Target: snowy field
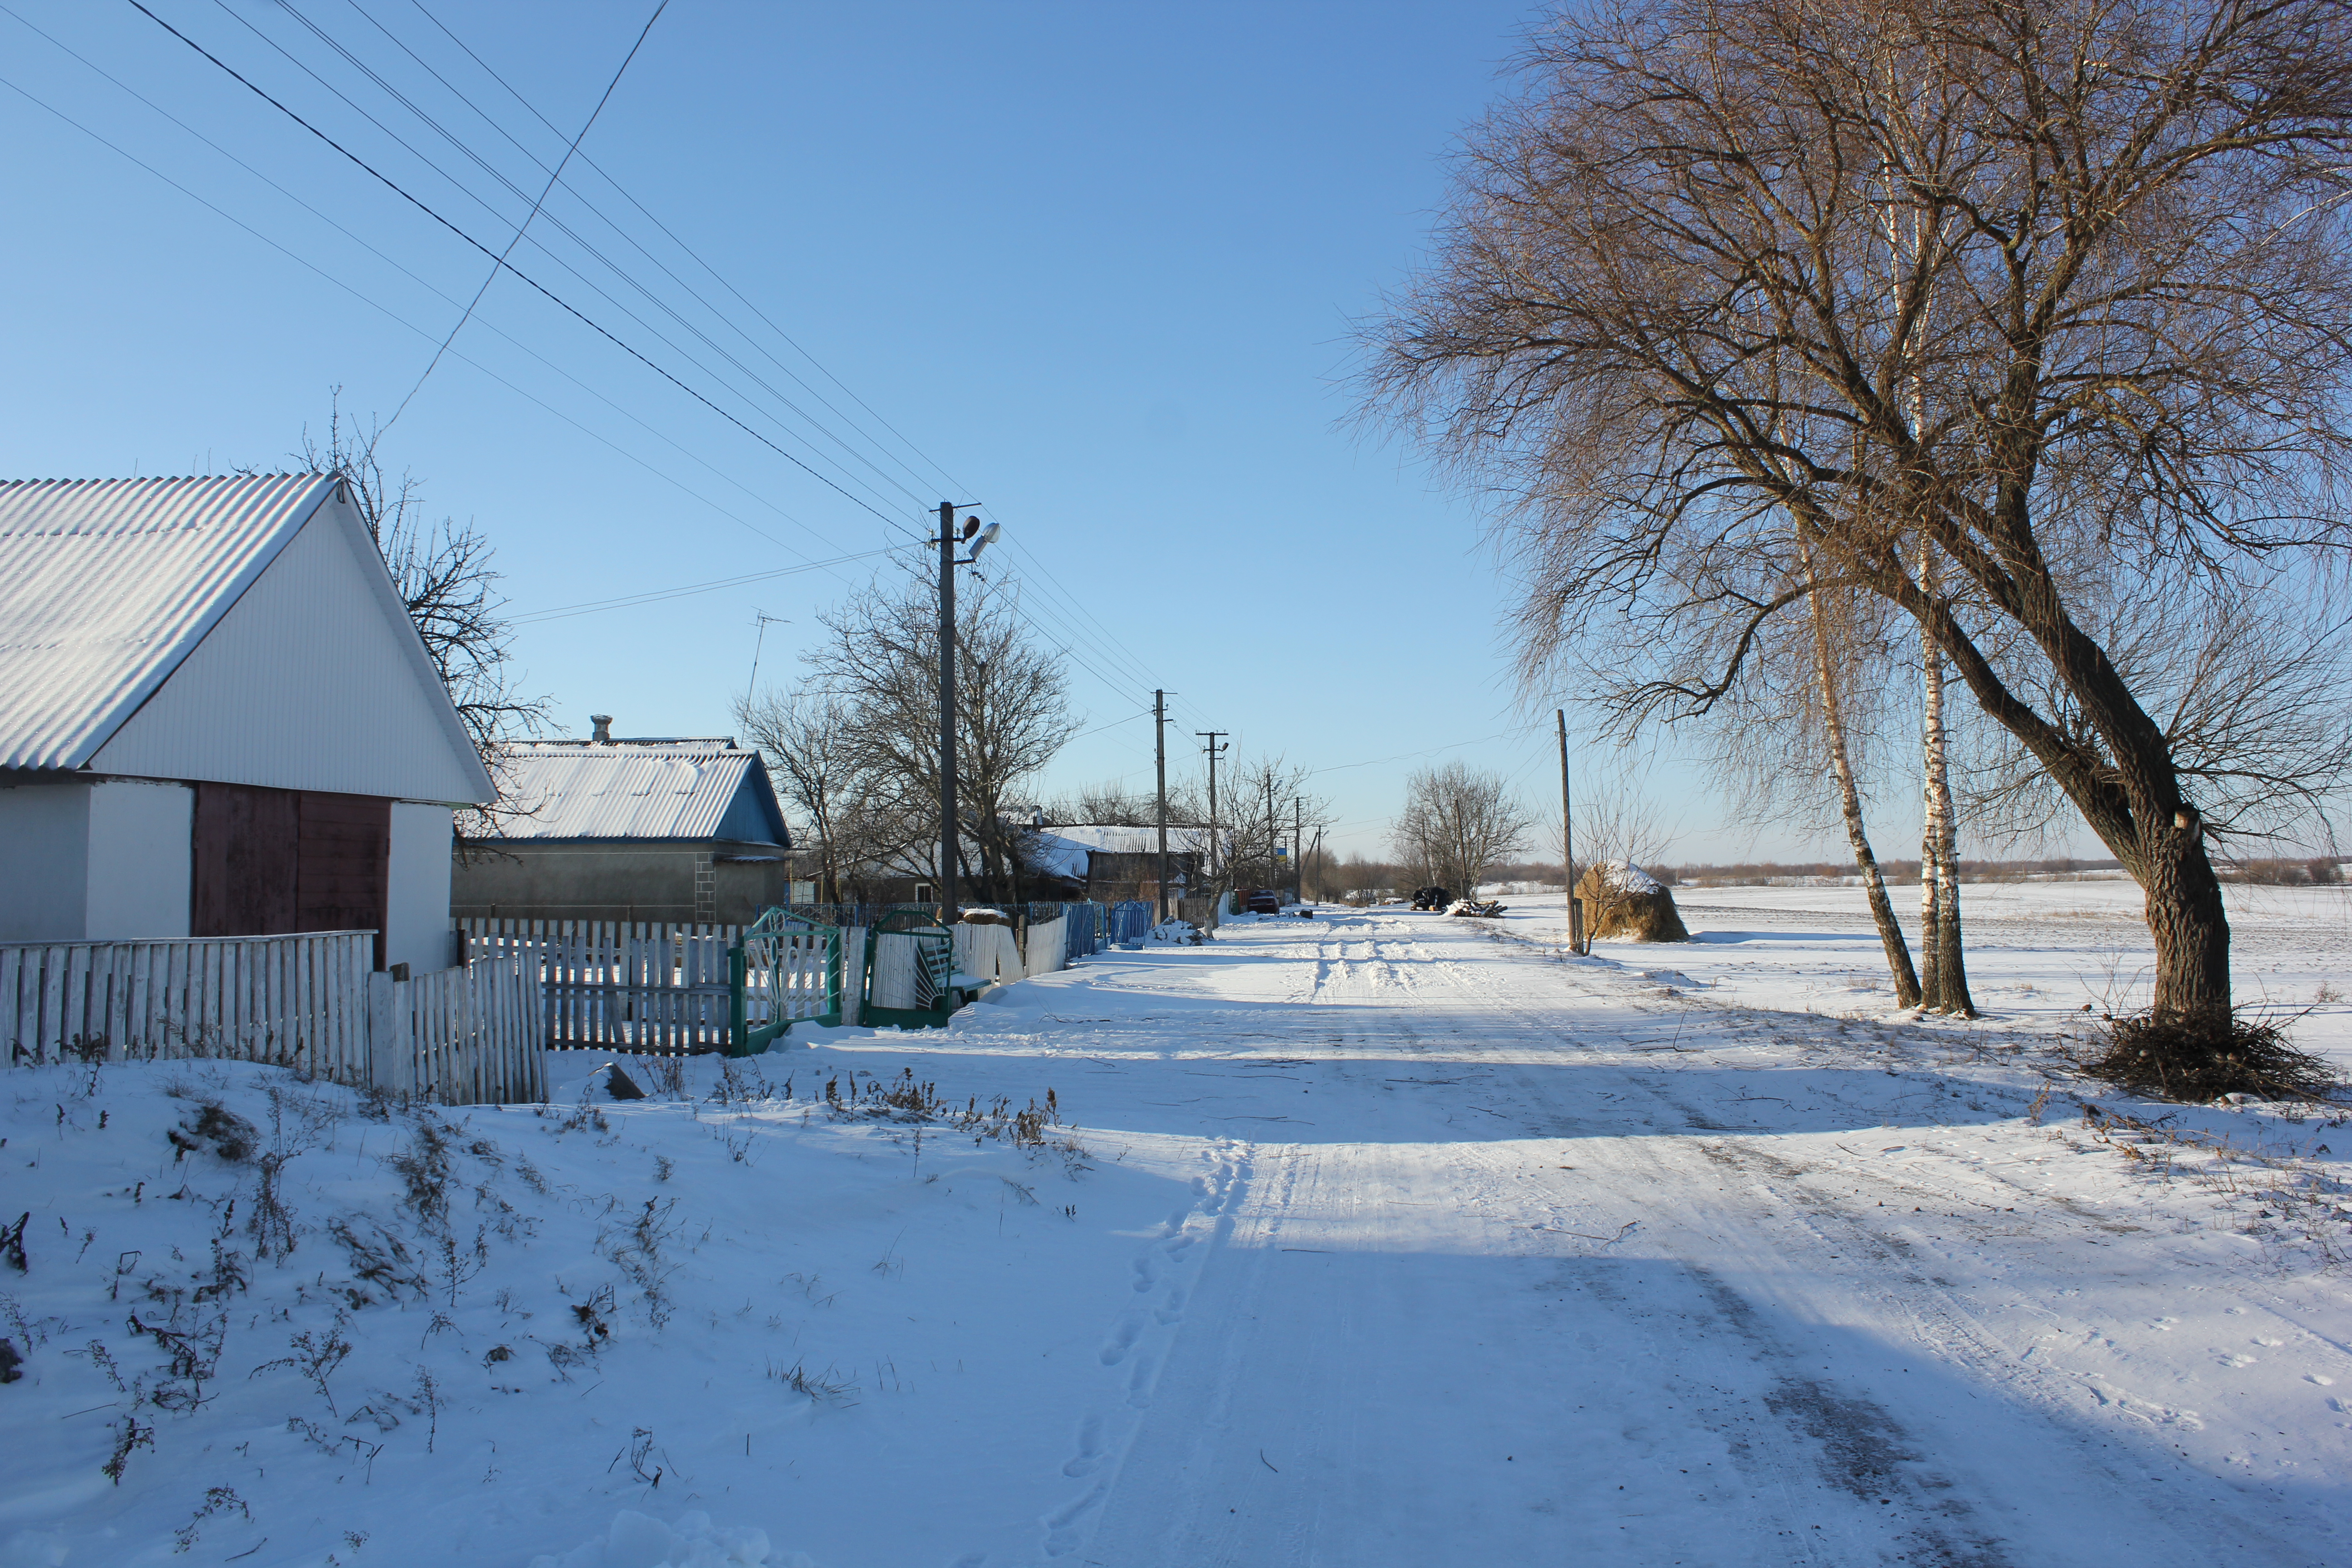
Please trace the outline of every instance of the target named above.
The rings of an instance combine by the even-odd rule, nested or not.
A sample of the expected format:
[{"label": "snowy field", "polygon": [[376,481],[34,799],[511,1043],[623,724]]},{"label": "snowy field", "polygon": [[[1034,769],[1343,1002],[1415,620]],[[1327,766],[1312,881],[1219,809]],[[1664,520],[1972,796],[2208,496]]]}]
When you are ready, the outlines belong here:
[{"label": "snowy field", "polygon": [[[1695,942],[1667,950],[1627,942],[1597,943],[1595,953],[1638,969],[1671,968],[1713,998],[1749,1006],[1855,1016],[1891,1015],[1895,1001],[1882,949],[1861,887],[1855,886],[1687,888],[1671,889]],[[2076,880],[1967,884],[1961,914],[1973,996],[1991,1030],[2080,1031],[2086,1003],[2095,1015],[2145,1009],[2150,999],[2154,958],[2137,887],[2118,873]],[[2237,1001],[2284,1014],[2311,1010],[2294,1030],[2298,1041],[2337,1057],[2352,1075],[2352,889],[2232,886],[2225,887]],[[1566,942],[1564,900],[1553,896],[1507,895],[1506,927],[1515,935],[1554,945]],[[1918,893],[1912,883],[1888,889],[1916,962]]]},{"label": "snowy field", "polygon": [[[998,992],[941,1035],[843,1031],[617,1105],[567,1056],[551,1107],[409,1111],[227,1063],[12,1069],[0,1109],[1,1222],[25,1212],[22,1269],[0,1246],[0,1331],[25,1360],[0,1393],[11,1461],[0,1477],[0,1563],[473,1564],[573,1568],[811,1562],[825,1568],[1334,1564],[2330,1564],[2352,1562],[2352,1327],[2341,1126],[2277,1106],[2162,1108],[2107,1096],[2064,1070],[2063,1033],[2146,964],[2125,887],[1969,889],[1980,1024],[1910,1022],[1869,991],[1876,943],[1837,889],[1694,891],[1683,907],[1697,942],[1565,959],[1542,910],[1485,922],[1398,911],[1238,922],[1210,945],[1116,954]],[[2268,893],[2239,914],[2243,981],[2300,1005],[2341,972],[2342,906]],[[876,1084],[937,1084],[929,1110],[877,1108]]]}]

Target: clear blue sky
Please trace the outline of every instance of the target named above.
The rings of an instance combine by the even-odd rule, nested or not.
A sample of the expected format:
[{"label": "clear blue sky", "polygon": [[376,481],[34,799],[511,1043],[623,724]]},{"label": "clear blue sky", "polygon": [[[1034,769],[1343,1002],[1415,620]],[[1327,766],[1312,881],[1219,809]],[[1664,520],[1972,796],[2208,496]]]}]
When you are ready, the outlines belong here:
[{"label": "clear blue sky", "polygon": [[[1075,650],[1073,696],[1087,723],[1046,784],[1150,780],[1150,689],[1172,689],[1171,772],[1195,771],[1194,730],[1231,730],[1238,753],[1285,752],[1339,805],[1340,846],[1376,851],[1411,767],[1458,754],[1511,773],[1533,801],[1555,800],[1549,735],[1515,704],[1495,626],[1502,588],[1472,503],[1437,489],[1409,454],[1348,426],[1349,325],[1414,264],[1443,188],[1443,153],[1487,100],[1528,7],[1517,3],[754,5],[674,0],[582,146],[588,157],[807,353],[797,355],[597,174],[575,163],[566,180],[754,340],[739,337],[568,193],[559,191],[512,259],[614,333],[909,530],[938,499],[982,501],[1013,543],[992,560],[1042,627]],[[280,463],[341,385],[346,411],[390,415],[488,272],[486,259],[121,0],[8,0],[0,20],[0,172],[14,234],[0,254],[11,372],[0,384],[0,472],[30,478],[175,473]],[[907,536],[700,405],[514,279],[500,278],[384,444],[383,458],[492,535],[517,615],[871,552]],[[457,93],[548,163],[585,118],[651,9],[639,4],[425,5],[481,58],[469,60],[412,0],[147,0],[157,13],[478,239],[502,247],[546,175]],[[752,661],[754,610],[792,619],[767,633],[761,678],[789,678],[817,610],[872,568],[867,562],[625,609],[524,623],[518,653],[567,732],[608,711],[622,733],[722,733]],[[1686,858],[1796,850],[1800,835],[1716,830],[1720,809],[1675,766],[1654,770]],[[304,17],[528,195],[517,197],[303,25]],[[589,258],[548,221],[568,224],[692,325],[680,324]],[[319,209],[320,217],[162,115],[160,108]],[[779,395],[812,412],[856,458],[780,406]],[[20,95],[27,92],[120,146],[113,152]],[[533,120],[487,65],[562,132]]]}]

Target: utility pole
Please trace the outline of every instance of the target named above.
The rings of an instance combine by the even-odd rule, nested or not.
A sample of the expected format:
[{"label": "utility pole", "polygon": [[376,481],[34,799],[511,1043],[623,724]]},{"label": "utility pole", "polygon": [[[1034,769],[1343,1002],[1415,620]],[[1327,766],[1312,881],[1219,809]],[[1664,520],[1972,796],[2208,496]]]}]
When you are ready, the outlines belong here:
[{"label": "utility pole", "polygon": [[1294,903],[1305,903],[1303,884],[1304,862],[1303,795],[1294,796],[1295,824],[1292,855],[1294,865]]},{"label": "utility pole", "polygon": [[1232,733],[1227,731],[1200,731],[1195,735],[1207,738],[1209,823],[1210,840],[1209,852],[1212,889],[1218,890],[1217,863],[1219,853],[1218,825],[1217,759],[1222,752],[1230,750],[1230,744],[1219,745],[1219,739]]},{"label": "utility pole", "polygon": [[1164,923],[1169,918],[1167,893],[1169,868],[1167,795],[1165,775],[1164,712],[1164,691],[1156,689],[1154,694],[1155,756],[1157,784],[1158,867],[1156,895],[1157,920]]},{"label": "utility pole", "polygon": [[1556,710],[1562,792],[1564,874],[1568,883],[1567,899],[1570,925],[1570,946],[1572,953],[1582,955],[1587,950],[1584,939],[1581,904],[1577,896],[1572,844],[1572,818],[1568,744],[1563,710]]},{"label": "utility pole", "polygon": [[[979,517],[967,517],[960,531],[955,521],[956,503],[942,501],[939,506],[939,584],[940,833],[940,860],[938,889],[942,923],[953,924],[960,913],[957,878],[959,845],[955,671],[956,620],[954,568],[976,563],[982,552],[1000,535],[1002,524],[992,522],[982,533]],[[966,541],[971,543],[971,554],[959,562],[955,550]]]},{"label": "utility pole", "polygon": [[953,925],[958,918],[957,861],[960,847],[956,768],[955,647],[955,571],[958,537],[954,504],[943,500],[939,506],[939,648],[940,860],[939,888],[941,924]]}]

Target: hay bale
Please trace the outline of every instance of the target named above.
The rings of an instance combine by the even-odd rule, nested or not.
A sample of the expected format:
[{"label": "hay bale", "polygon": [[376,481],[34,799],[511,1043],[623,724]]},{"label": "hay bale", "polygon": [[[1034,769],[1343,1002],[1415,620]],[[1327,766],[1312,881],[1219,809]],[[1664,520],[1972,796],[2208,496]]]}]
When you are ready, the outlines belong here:
[{"label": "hay bale", "polygon": [[1582,904],[1589,940],[1622,939],[1646,942],[1686,942],[1690,939],[1668,889],[1637,867],[1621,861],[1591,865],[1577,884],[1576,896]]}]

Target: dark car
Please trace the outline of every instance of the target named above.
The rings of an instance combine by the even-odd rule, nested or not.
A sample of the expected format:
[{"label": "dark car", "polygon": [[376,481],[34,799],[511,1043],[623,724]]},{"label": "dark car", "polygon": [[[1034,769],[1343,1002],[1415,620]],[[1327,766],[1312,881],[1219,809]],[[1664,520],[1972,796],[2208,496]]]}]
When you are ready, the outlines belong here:
[{"label": "dark car", "polygon": [[1434,910],[1444,909],[1453,901],[1449,890],[1443,887],[1433,885],[1417,889],[1413,895],[1412,908],[1418,910]]},{"label": "dark car", "polygon": [[1279,913],[1282,906],[1282,900],[1279,892],[1263,889],[1251,890],[1244,899],[1244,908],[1248,912],[1268,914]]}]

